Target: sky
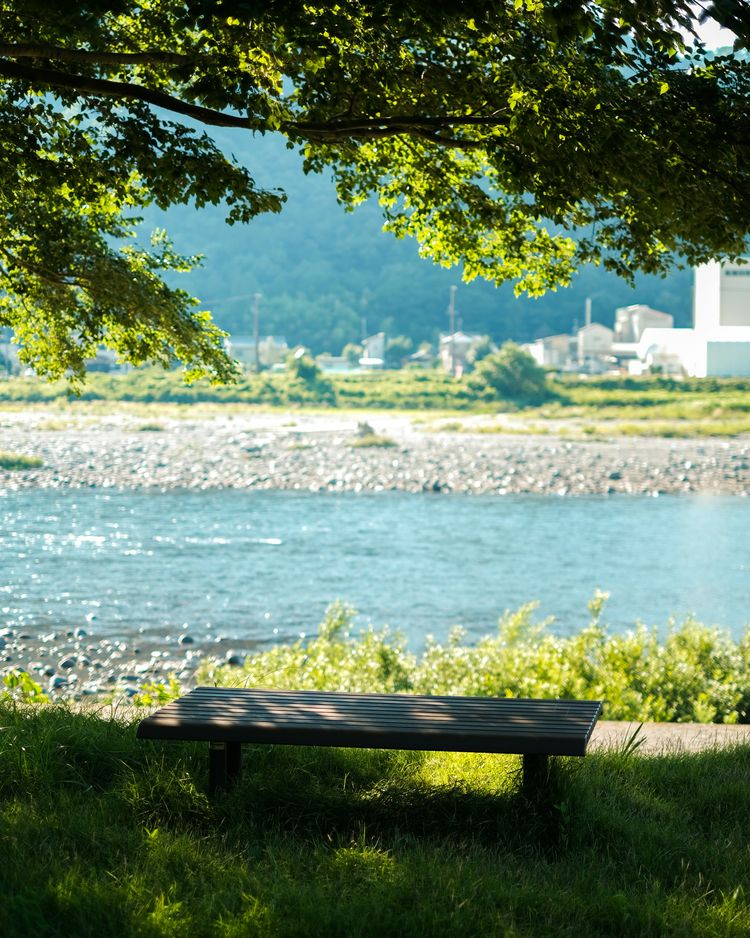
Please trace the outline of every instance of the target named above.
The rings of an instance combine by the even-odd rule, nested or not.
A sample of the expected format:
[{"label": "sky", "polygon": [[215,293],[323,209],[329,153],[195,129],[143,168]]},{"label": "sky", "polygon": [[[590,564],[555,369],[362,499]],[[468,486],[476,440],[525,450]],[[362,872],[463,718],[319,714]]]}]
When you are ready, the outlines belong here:
[{"label": "sky", "polygon": [[[713,20],[708,20],[702,25],[696,24],[696,30],[701,39],[706,43],[707,48],[712,49],[716,49],[728,46],[732,46],[736,36],[729,30],[723,29]],[[696,9],[700,9],[700,5],[696,5]]]}]

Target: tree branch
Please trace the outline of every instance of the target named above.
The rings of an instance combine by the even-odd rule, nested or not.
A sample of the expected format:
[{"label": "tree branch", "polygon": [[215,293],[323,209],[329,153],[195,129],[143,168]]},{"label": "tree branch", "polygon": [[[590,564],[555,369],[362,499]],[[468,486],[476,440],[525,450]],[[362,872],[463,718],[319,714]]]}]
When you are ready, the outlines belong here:
[{"label": "tree branch", "polygon": [[[330,121],[289,121],[282,123],[281,130],[309,138],[334,139],[344,137],[379,138],[403,135],[413,135],[437,144],[454,148],[475,149],[484,146],[484,142],[440,135],[439,130],[451,131],[455,126],[463,126],[491,128],[506,125],[506,117],[497,114],[490,116],[474,116],[470,115],[437,117],[418,115],[396,115],[385,117],[338,119]],[[84,95],[89,94],[115,98],[139,100],[190,117],[207,125],[250,129],[249,119],[187,102],[174,96],[133,83],[108,80],[79,75],[54,69],[34,67],[0,59],[0,77],[23,80],[33,86],[44,86],[67,89]]]},{"label": "tree branch", "polygon": [[133,83],[119,82],[82,76],[53,69],[30,67],[13,62],[0,60],[0,77],[24,80],[33,86],[44,86],[68,89],[83,94],[91,94],[115,98],[139,100],[195,119],[208,125],[249,129],[248,119],[186,102],[166,93],[149,89]]},{"label": "tree branch", "polygon": [[155,50],[132,53],[115,53],[107,51],[97,51],[73,49],[50,45],[35,45],[24,43],[17,44],[0,44],[0,56],[15,59],[45,59],[83,64],[106,65],[174,65],[185,64],[191,61],[191,57],[186,55]]}]

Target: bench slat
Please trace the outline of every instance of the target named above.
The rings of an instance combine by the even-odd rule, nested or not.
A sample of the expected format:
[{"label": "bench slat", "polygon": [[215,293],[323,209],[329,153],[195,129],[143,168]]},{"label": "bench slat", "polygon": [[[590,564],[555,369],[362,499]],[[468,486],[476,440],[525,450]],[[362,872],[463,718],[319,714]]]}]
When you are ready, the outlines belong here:
[{"label": "bench slat", "polygon": [[541,700],[410,695],[347,694],[338,692],[290,691],[226,688],[197,688],[184,697],[172,702],[140,723],[137,736],[146,738],[357,747],[561,755],[583,755],[601,707],[599,701]]}]

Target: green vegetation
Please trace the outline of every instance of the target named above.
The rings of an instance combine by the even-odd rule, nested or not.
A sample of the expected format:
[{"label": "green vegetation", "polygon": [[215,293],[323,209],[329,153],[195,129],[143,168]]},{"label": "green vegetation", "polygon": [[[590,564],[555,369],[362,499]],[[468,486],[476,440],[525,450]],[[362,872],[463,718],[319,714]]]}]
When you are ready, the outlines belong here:
[{"label": "green vegetation", "polygon": [[40,457],[27,455],[11,452],[6,452],[0,451],[0,470],[15,471],[38,468],[44,465],[43,461]]},{"label": "green vegetation", "polygon": [[468,936],[504,934],[527,938],[539,936],[746,936],[750,928],[750,788],[747,784],[747,746],[694,754],[639,755],[637,735],[619,750],[554,761],[549,789],[533,801],[522,796],[517,783],[517,756],[247,746],[243,779],[232,793],[211,803],[206,799],[207,749],[206,745],[136,742],[134,721],[124,712],[119,720],[58,705],[23,705],[0,700],[0,829],[2,840],[0,931],[4,938],[74,935],[80,938],[283,936]]},{"label": "green vegetation", "polygon": [[606,594],[598,594],[590,603],[591,622],[577,634],[566,638],[547,631],[548,622],[534,621],[534,603],[501,617],[497,634],[469,643],[463,629],[455,629],[445,644],[429,640],[421,656],[408,651],[401,636],[371,628],[359,633],[352,632],[353,609],[341,603],[333,603],[315,637],[253,653],[241,668],[204,664],[198,679],[207,683],[287,688],[487,696],[553,697],[604,700],[604,718],[636,721],[750,723],[750,628],[737,643],[724,631],[688,619],[660,640],[657,630],[639,624],[633,632],[610,635],[600,619]]},{"label": "green vegetation", "polygon": [[[354,374],[321,374],[316,370],[305,380],[290,373],[249,375],[235,385],[220,387],[202,381],[186,387],[177,373],[145,369],[126,374],[91,374],[79,399],[71,400],[65,382],[47,383],[30,377],[0,380],[0,405],[50,404],[70,412],[109,412],[115,404],[135,405],[143,417],[181,416],[180,406],[202,404],[209,408],[258,406],[286,408],[309,407],[427,411],[442,419],[439,425],[421,420],[425,429],[460,432],[557,434],[580,439],[630,435],[675,437],[728,436],[750,433],[750,379],[677,379],[661,377],[627,378],[547,379],[546,386],[525,386],[530,397],[546,389],[546,401],[535,405],[518,397],[513,388],[496,390],[473,374],[458,380],[439,371],[410,369]],[[491,356],[478,365],[494,369]]]},{"label": "green vegetation", "polygon": [[540,403],[552,396],[548,383],[545,370],[538,365],[530,355],[514,342],[506,342],[497,352],[489,354],[481,358],[470,378],[470,383],[481,390],[491,388],[501,400],[509,400],[521,404],[531,405]]},{"label": "green vegetation", "polygon": [[395,441],[390,437],[374,433],[366,433],[351,440],[349,445],[353,447],[374,448],[389,448],[396,445]]},{"label": "green vegetation", "polygon": [[[746,111],[750,34],[743,0],[707,4],[702,16],[731,26],[738,38],[734,48],[710,54],[690,31],[694,9],[689,0],[542,3],[532,0],[490,5],[407,3],[271,4],[226,0],[218,7],[199,0],[161,0],[153,9],[133,0],[79,5],[40,0],[8,0],[0,26],[0,119],[4,127],[0,195],[0,326],[10,326],[22,342],[21,359],[42,374],[82,382],[87,361],[102,342],[132,363],[181,361],[189,378],[204,374],[219,382],[231,381],[235,372],[208,311],[166,280],[199,262],[176,252],[162,231],[146,246],[136,240],[138,213],[150,208],[221,206],[230,225],[280,211],[286,199],[269,165],[249,164],[270,179],[263,185],[234,157],[234,140],[274,134],[300,157],[304,171],[333,176],[339,201],[349,210],[368,200],[378,200],[388,232],[418,241],[420,255],[445,268],[459,267],[465,281],[481,278],[535,296],[569,283],[582,264],[599,264],[630,281],[636,271],[666,274],[678,259],[687,264],[745,254],[750,188]],[[203,128],[232,130],[234,136],[217,141]],[[348,251],[337,264],[358,264]]]}]

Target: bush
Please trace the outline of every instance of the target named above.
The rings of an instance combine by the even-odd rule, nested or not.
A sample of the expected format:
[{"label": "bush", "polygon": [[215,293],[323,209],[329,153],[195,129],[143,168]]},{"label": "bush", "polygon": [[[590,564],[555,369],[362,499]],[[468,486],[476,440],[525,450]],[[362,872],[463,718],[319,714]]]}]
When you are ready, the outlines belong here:
[{"label": "bush", "polygon": [[513,342],[506,342],[498,351],[485,357],[477,364],[470,383],[475,387],[486,386],[493,390],[500,398],[528,404],[536,404],[548,399],[551,395],[544,369],[540,367],[530,355]]},{"label": "bush", "polygon": [[609,635],[601,620],[606,594],[598,593],[589,605],[590,621],[578,634],[565,638],[548,632],[549,621],[534,621],[534,602],[501,616],[497,633],[467,644],[464,629],[454,628],[445,644],[430,640],[419,658],[407,650],[404,638],[384,628],[353,632],[354,609],[338,601],[331,605],[316,637],[289,645],[279,645],[248,657],[242,669],[205,664],[198,676],[202,682],[283,688],[510,697],[596,699],[604,700],[604,718],[619,720],[685,722],[750,723],[750,631],[737,643],[724,631],[688,619],[660,640],[656,630],[639,624],[629,633]]},{"label": "bush", "polygon": [[14,471],[18,471],[42,467],[44,463],[40,457],[4,451],[6,452],[0,452],[0,470]]}]

